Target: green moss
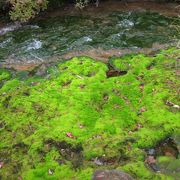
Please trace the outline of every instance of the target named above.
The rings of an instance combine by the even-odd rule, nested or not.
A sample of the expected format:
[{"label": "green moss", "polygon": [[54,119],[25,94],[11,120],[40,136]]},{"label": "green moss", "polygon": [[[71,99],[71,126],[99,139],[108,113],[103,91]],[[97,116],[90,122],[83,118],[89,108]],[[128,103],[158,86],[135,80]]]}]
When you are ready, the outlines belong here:
[{"label": "green moss", "polygon": [[[154,145],[160,140],[176,132],[180,127],[180,115],[178,111],[166,105],[166,101],[169,100],[178,104],[178,77],[176,74],[176,69],[166,65],[175,63],[178,54],[176,49],[170,49],[172,50],[162,51],[154,57],[149,57],[142,55],[131,55],[123,57],[122,63],[121,58],[113,59],[113,65],[127,71],[127,75],[110,78],[105,77],[108,70],[107,65],[101,62],[98,62],[88,57],[76,57],[52,67],[48,71],[48,76],[44,77],[19,78],[15,77],[10,79],[8,75],[3,75],[3,82],[0,92],[0,155],[4,165],[0,174],[3,178],[8,177],[15,179],[20,176],[26,179],[71,179],[90,179],[93,171],[99,167],[93,162],[94,157],[103,158],[105,162],[112,162],[101,167],[110,169],[120,166],[125,170],[135,177],[143,179],[160,179],[171,178],[171,175],[164,175],[152,173],[143,164],[145,153],[143,149]],[[130,68],[125,68],[126,61],[131,64]],[[70,132],[72,137],[67,137]]]},{"label": "green moss", "polygon": [[0,83],[5,80],[6,80],[10,79],[11,75],[9,71],[2,69],[0,69]]},{"label": "green moss", "polygon": [[162,172],[166,174],[167,175],[174,177],[174,178],[179,177],[180,177],[179,166],[180,168],[180,159],[176,159],[173,157],[162,156],[158,158],[158,167],[159,165],[162,170]]},{"label": "green moss", "polygon": [[169,180],[173,180],[174,178],[169,177],[171,176],[165,175],[158,173],[157,174],[153,172],[145,166],[143,162],[133,162],[135,163],[130,163],[124,166],[122,169],[126,172],[130,174],[132,174],[132,176],[133,176],[137,179],[142,179],[142,180],[146,179],[151,180],[149,179],[158,180],[165,180],[165,179]]}]

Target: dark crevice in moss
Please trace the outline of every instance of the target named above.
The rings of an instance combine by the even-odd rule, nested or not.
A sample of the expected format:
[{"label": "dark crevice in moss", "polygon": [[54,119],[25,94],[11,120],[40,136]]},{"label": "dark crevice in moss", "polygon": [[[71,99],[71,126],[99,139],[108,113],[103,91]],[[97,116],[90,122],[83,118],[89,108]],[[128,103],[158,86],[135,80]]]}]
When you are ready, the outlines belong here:
[{"label": "dark crevice in moss", "polygon": [[83,164],[83,149],[81,144],[78,144],[74,146],[64,141],[59,142],[59,141],[52,140],[48,140],[45,142],[45,146],[46,145],[50,146],[50,150],[52,147],[56,147],[58,151],[62,157],[64,159],[58,159],[56,160],[60,163],[62,163],[66,161],[70,161],[72,164],[73,168],[77,169],[78,168],[82,166]]}]

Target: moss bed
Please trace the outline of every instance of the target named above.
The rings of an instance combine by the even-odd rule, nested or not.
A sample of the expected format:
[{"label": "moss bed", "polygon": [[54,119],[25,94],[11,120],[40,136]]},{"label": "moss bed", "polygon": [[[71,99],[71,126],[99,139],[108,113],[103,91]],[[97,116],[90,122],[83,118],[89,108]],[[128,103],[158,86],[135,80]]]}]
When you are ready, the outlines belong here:
[{"label": "moss bed", "polygon": [[124,75],[115,77],[107,78],[108,65],[101,62],[96,61],[88,57],[75,57],[68,61],[60,62],[48,68],[46,75],[42,77],[34,75],[30,77],[26,76],[27,72],[20,72],[12,73],[12,71],[1,69],[0,72],[0,160],[1,164],[0,173],[0,179],[23,179],[27,180],[44,179],[65,179],[89,180],[96,169],[122,169],[136,179],[176,179],[177,177],[154,172],[146,166],[144,162],[145,156],[145,149],[154,146],[161,140],[177,132],[180,127],[180,114],[178,109],[167,105],[167,100],[175,104],[179,104],[179,94],[178,90],[180,83],[177,71],[177,60],[180,55],[180,50],[173,48],[160,52],[153,57],[149,57],[141,54],[133,55],[127,55],[123,57],[112,57],[111,62],[117,68],[128,72]]}]

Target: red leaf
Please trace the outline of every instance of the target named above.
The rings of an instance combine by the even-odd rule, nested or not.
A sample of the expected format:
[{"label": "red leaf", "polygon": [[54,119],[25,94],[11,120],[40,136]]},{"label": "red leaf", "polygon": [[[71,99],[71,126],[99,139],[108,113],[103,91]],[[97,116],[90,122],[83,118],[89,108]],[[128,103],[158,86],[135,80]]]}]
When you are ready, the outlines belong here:
[{"label": "red leaf", "polygon": [[72,138],[76,138],[71,132],[67,132],[66,135],[67,137]]},{"label": "red leaf", "polygon": [[4,166],[4,162],[0,162],[0,169]]}]

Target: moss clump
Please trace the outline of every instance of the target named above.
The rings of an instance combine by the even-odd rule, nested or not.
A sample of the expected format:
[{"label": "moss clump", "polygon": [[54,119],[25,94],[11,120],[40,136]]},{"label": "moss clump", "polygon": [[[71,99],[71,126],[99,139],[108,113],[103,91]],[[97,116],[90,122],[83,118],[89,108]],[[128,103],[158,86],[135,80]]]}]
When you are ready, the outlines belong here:
[{"label": "moss clump", "polygon": [[174,178],[170,176],[158,173],[156,174],[151,172],[151,170],[146,167],[143,162],[137,162],[133,163],[130,163],[124,166],[123,169],[125,171],[133,175],[142,179],[146,179],[161,180],[167,179],[168,180],[173,180]]},{"label": "moss clump", "polygon": [[180,165],[180,159],[175,159],[174,157],[170,157],[162,156],[158,158],[158,164],[162,170],[163,173],[169,176],[171,176],[175,178],[180,177],[180,173],[179,169]]},{"label": "moss clump", "polygon": [[2,81],[10,79],[11,75],[10,77],[10,72],[4,69],[0,69],[0,83],[2,83]]},{"label": "moss clump", "polygon": [[[141,55],[125,56],[123,60],[131,63],[131,68],[127,68],[127,75],[110,78],[105,77],[108,70],[107,65],[87,57],[76,57],[70,60],[48,69],[49,74],[45,77],[32,77],[25,80],[15,77],[4,82],[0,90],[0,154],[1,160],[4,164],[1,169],[0,176],[5,179],[7,177],[14,179],[18,177],[23,177],[23,179],[54,179],[89,179],[95,169],[99,168],[95,160],[102,161],[102,168],[122,168],[138,179],[152,179],[160,176],[148,170],[144,165],[144,154],[143,149],[151,146],[180,128],[180,117],[179,112],[166,105],[166,99],[175,102],[178,96],[178,78],[175,71],[171,66],[176,60],[173,52],[177,52],[176,48],[158,54],[154,57],[148,57]],[[121,58],[117,58],[112,61],[117,68],[121,66]],[[136,170],[141,168],[141,172]]]}]

